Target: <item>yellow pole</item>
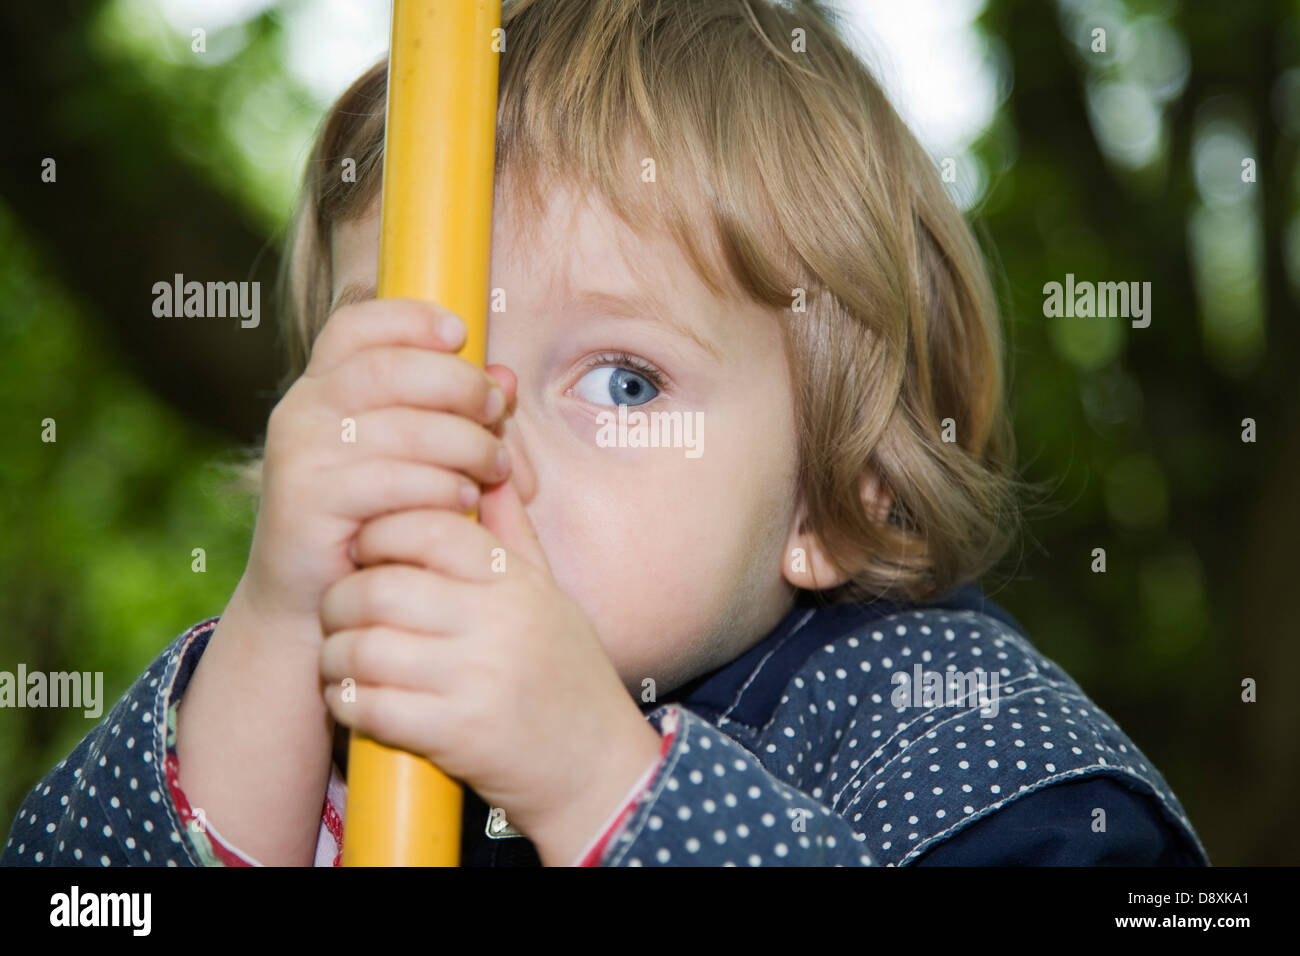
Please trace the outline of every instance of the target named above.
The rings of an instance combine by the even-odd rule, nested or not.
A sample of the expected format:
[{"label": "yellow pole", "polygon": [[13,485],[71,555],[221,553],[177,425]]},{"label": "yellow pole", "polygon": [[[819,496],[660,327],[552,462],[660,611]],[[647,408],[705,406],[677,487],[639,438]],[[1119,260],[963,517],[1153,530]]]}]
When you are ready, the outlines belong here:
[{"label": "yellow pole", "polygon": [[[498,59],[501,0],[393,0],[377,296],[407,297],[436,302],[463,317],[469,331],[460,356],[482,366],[485,358],[498,80]],[[347,866],[458,866],[464,790],[426,759],[353,733],[350,738],[343,864]]]}]

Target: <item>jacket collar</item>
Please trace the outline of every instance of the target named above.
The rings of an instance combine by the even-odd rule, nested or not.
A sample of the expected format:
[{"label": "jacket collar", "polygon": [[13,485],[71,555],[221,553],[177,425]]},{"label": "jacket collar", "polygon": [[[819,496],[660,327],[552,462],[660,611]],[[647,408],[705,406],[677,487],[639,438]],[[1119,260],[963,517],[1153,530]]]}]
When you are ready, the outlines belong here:
[{"label": "jacket collar", "polygon": [[814,592],[799,591],[792,607],[769,635],[731,662],[697,677],[655,701],[640,704],[645,715],[668,703],[679,703],[714,723],[736,724],[755,732],[767,722],[790,679],[816,648],[831,642],[843,634],[881,617],[909,610],[935,610],[974,611],[992,616],[1021,633],[1022,629],[1012,616],[985,596],[976,584],[969,584],[923,605],[877,600],[864,603],[824,604]]}]

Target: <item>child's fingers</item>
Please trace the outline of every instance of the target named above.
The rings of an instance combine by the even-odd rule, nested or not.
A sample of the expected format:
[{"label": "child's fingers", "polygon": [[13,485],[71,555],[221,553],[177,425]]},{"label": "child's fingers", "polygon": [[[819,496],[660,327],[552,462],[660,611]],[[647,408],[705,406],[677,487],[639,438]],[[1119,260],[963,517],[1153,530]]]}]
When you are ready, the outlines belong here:
[{"label": "child's fingers", "polygon": [[362,526],[355,539],[353,560],[361,566],[389,563],[414,564],[455,579],[470,581],[488,581],[497,578],[506,566],[506,555],[499,539],[486,528],[466,515],[448,510],[420,509],[386,514],[368,521]]},{"label": "child's fingers", "polygon": [[499,364],[493,364],[485,367],[485,371],[504,391],[508,408],[512,406],[517,396],[518,380],[514,372],[507,366]]},{"label": "child's fingers", "polygon": [[517,482],[519,472],[515,472],[510,479],[483,491],[479,504],[478,517],[483,526],[507,549],[550,575],[552,571],[537,533],[527,513],[519,493]]},{"label": "child's fingers", "polygon": [[360,415],[355,419],[349,444],[340,444],[340,454],[344,460],[379,457],[423,462],[462,472],[485,484],[494,484],[503,480],[510,473],[510,460],[503,441],[486,428],[455,414],[404,407],[390,407]]},{"label": "child's fingers", "polygon": [[345,700],[341,685],[330,683],[323,688],[324,701],[337,721],[383,744],[430,756],[438,751],[443,741],[449,739],[450,730],[444,726],[448,718],[448,707],[436,696],[408,689],[380,686],[360,685],[350,688],[349,699]]},{"label": "child's fingers", "polygon": [[350,677],[357,685],[388,685],[431,693],[443,693],[458,685],[457,666],[464,656],[436,636],[412,633],[389,627],[378,626],[334,632],[320,646],[320,675],[325,682],[337,684]]},{"label": "child's fingers", "polygon": [[487,426],[492,433],[498,437],[504,437],[507,422],[514,413],[517,394],[517,378],[509,368],[503,365],[490,365],[485,368],[486,373],[496,381],[503,391],[506,403],[506,413]]},{"label": "child's fingers", "polygon": [[313,345],[309,362],[304,375],[312,377],[324,374],[358,351],[383,345],[400,345],[455,352],[465,340],[465,322],[452,312],[434,304],[415,299],[385,299],[364,302],[339,308],[328,319]]},{"label": "child's fingers", "polygon": [[325,633],[379,625],[438,635],[458,634],[472,618],[471,608],[466,606],[466,584],[441,577],[424,569],[402,564],[386,564],[360,570],[344,576],[327,589],[321,600],[320,619]]},{"label": "child's fingers", "polygon": [[431,464],[381,458],[374,458],[340,466],[331,470],[326,481],[321,482],[320,491],[311,492],[324,512],[340,517],[363,521],[391,511],[402,511],[413,508],[438,507],[455,510],[466,510],[473,507],[479,495],[478,485],[461,473]]},{"label": "child's fingers", "polygon": [[498,384],[481,369],[457,356],[418,348],[396,346],[369,348],[353,354],[318,380],[329,404],[345,414],[394,405],[405,405],[454,412],[487,425],[495,422],[507,408],[504,393]]}]

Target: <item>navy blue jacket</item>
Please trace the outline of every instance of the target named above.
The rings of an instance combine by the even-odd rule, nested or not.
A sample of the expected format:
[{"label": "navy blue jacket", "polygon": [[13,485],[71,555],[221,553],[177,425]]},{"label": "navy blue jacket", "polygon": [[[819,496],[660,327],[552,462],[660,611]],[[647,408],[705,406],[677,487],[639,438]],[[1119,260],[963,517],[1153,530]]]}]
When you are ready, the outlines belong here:
[{"label": "navy blue jacket", "polygon": [[[822,606],[807,592],[767,638],[730,663],[641,708],[659,728],[669,713],[684,708],[688,731],[717,742],[721,731],[774,779],[795,789],[787,808],[830,809],[848,828],[813,825],[813,812],[803,813],[809,843],[846,831],[854,844],[839,843],[840,853],[814,851],[785,840],[786,855],[742,854],[736,828],[776,831],[764,812],[726,812],[732,770],[701,781],[695,794],[682,798],[681,778],[692,779],[690,750],[680,755],[674,778],[664,769],[650,785],[650,795],[602,859],[602,864],[863,864],[862,855],[888,865],[952,865],[1205,866],[1211,862],[1182,808],[1159,772],[1067,675],[1032,649],[1014,618],[971,585],[921,609],[884,602]],[[989,653],[1000,662],[999,715],[977,720],[979,707],[932,705],[901,719],[889,699],[899,689],[892,676],[922,668],[974,670]],[[473,865],[539,865],[527,838],[485,838],[488,807],[467,792],[462,858]],[[699,805],[711,820],[703,829],[689,826]],[[848,697],[835,686],[849,682],[859,690]],[[909,769],[924,760],[924,773]],[[681,821],[683,806],[694,815]]]},{"label": "navy blue jacket", "polygon": [[[1034,649],[1011,616],[970,586],[922,608],[880,603],[820,606],[806,593],[769,635],[739,658],[641,707],[653,726],[668,738],[666,754],[600,851],[599,865],[1209,865],[1209,858],[1177,799],[1155,767],[1066,674]],[[220,821],[194,826],[176,781],[175,710],[212,631],[213,619],[182,633],[134,682],[101,724],[35,786],[19,807],[0,864],[194,865],[257,861],[208,838]],[[489,807],[466,788],[461,863],[470,866],[539,865],[536,851],[525,836],[489,836]],[[977,696],[974,678],[989,678]]]}]

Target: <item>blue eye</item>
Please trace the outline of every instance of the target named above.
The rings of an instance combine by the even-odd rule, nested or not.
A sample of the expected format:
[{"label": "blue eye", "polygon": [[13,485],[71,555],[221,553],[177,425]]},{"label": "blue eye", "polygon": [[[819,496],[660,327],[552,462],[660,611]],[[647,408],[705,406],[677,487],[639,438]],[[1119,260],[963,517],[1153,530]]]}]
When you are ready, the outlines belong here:
[{"label": "blue eye", "polygon": [[574,388],[580,397],[595,404],[607,404],[635,406],[649,402],[659,394],[659,390],[645,375],[629,369],[606,365],[593,369],[581,378]]}]

